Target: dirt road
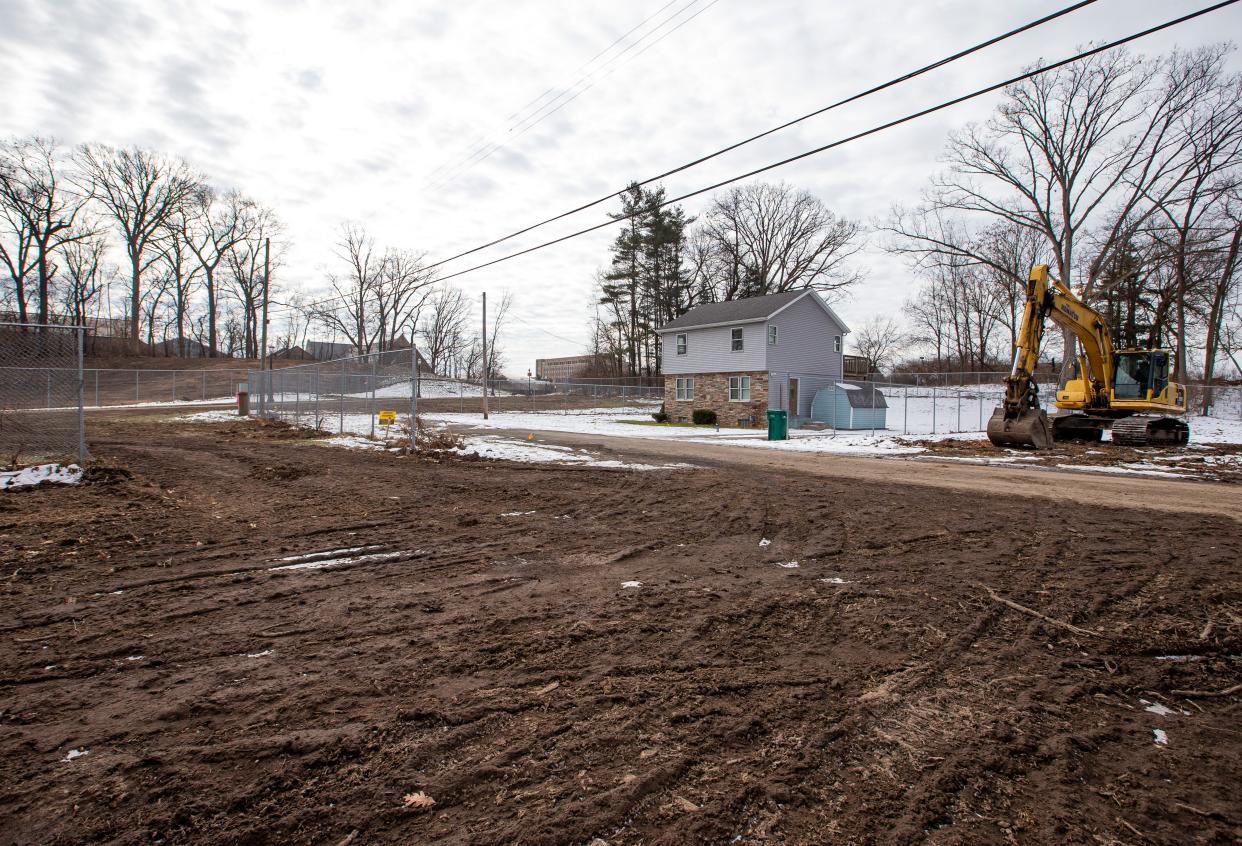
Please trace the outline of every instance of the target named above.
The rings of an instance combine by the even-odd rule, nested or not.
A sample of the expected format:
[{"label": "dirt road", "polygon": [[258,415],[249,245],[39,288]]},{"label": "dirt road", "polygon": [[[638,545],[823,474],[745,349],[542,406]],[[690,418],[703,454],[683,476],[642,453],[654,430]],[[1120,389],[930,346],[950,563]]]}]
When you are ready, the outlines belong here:
[{"label": "dirt road", "polygon": [[[539,440],[578,447],[604,449],[634,460],[692,461],[722,467],[748,468],[777,477],[792,472],[870,483],[910,485],[998,496],[1034,497],[1088,505],[1131,506],[1152,510],[1224,516],[1242,522],[1242,485],[1152,478],[1016,466],[1010,467],[974,465],[926,458],[894,458],[860,457],[808,452],[790,452],[754,447],[740,447],[688,441],[599,436],[540,430]],[[520,438],[527,436],[527,430],[498,433]]]},{"label": "dirt road", "polygon": [[1236,843],[1242,837],[1240,696],[1225,692],[1242,681],[1242,533],[1229,517],[1084,505],[1067,520],[1051,519],[1044,500],[903,483],[933,465],[869,462],[890,477],[791,471],[785,463],[751,466],[724,459],[697,470],[646,473],[347,452],[258,423],[176,426],[133,418],[96,424],[93,451],[115,467],[77,488],[48,488],[0,497],[4,618],[0,624],[0,843],[621,844],[683,843],[896,844]]}]

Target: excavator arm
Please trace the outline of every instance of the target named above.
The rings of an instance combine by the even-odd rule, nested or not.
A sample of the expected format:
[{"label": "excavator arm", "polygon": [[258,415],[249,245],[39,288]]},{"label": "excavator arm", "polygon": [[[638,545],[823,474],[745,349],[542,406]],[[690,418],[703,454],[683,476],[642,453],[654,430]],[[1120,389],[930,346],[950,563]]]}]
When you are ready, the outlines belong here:
[{"label": "excavator arm", "polygon": [[1082,303],[1061,280],[1052,279],[1047,265],[1035,265],[1030,274],[1022,319],[1017,333],[1011,373],[1005,378],[1005,397],[988,423],[988,434],[993,443],[1000,445],[1018,445],[1045,448],[1052,442],[1052,430],[1046,413],[1041,406],[1034,374],[1046,324],[1049,319],[1076,337],[1082,350],[1080,365],[1087,396],[1082,398],[1084,408],[1107,405],[1113,369],[1113,347],[1106,322],[1099,313]]}]

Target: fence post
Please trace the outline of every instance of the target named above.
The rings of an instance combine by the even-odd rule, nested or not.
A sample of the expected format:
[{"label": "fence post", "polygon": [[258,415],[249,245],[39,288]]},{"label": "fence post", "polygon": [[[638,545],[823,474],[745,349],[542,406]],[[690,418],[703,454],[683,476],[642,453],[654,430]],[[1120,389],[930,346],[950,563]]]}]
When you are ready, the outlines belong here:
[{"label": "fence post", "polygon": [[175,402],[177,401],[177,394],[176,383],[177,371],[173,369],[172,388],[172,401]]},{"label": "fence post", "polygon": [[978,431],[983,431],[983,392],[980,388],[978,392],[978,402],[979,406],[978,413]]},{"label": "fence post", "polygon": [[97,368],[94,372],[95,376],[95,406],[98,407],[100,406],[99,384],[100,372]]},{"label": "fence post", "polygon": [[903,435],[908,434],[908,386],[903,388]]},{"label": "fence post", "polygon": [[320,370],[316,364],[313,371],[314,375],[314,392],[315,396],[314,419],[314,428],[319,429],[321,420],[320,411],[321,389]]},{"label": "fence post", "polygon": [[51,408],[52,382],[52,371],[49,367],[46,372],[47,377],[46,382],[46,399],[45,408],[49,409]]},{"label": "fence post", "polygon": [[936,434],[936,417],[937,415],[936,388],[933,384],[931,388],[932,410],[932,429],[931,433],[932,435]]},{"label": "fence post", "polygon": [[419,385],[418,354],[411,338],[411,355],[412,359],[410,419],[409,448],[413,451],[416,447],[417,413],[417,402],[419,391]]},{"label": "fence post", "polygon": [[87,456],[85,436],[84,399],[85,388],[84,379],[84,329],[76,329],[77,339],[77,387],[78,409],[78,454],[79,464],[84,463]]},{"label": "fence post", "polygon": [[135,368],[135,403],[140,403],[140,371]]},{"label": "fence post", "polygon": [[957,432],[962,432],[961,421],[961,387],[959,386],[957,393]]},{"label": "fence post", "polygon": [[370,416],[370,437],[374,439],[375,433],[375,390],[376,368],[375,358],[373,358],[371,364],[371,377],[370,381],[371,393],[369,408]]},{"label": "fence post", "polygon": [[339,399],[339,419],[338,434],[344,434],[344,426],[343,422],[346,387],[347,380],[345,359],[341,360],[341,381]]},{"label": "fence post", "polygon": [[875,412],[875,382],[871,381],[871,400],[872,404],[871,409],[871,435],[873,439],[875,435],[875,421],[876,417]]},{"label": "fence post", "polygon": [[[207,397],[207,374],[205,368],[202,372],[202,398],[204,401]],[[248,385],[248,391],[250,390],[250,386]]]}]

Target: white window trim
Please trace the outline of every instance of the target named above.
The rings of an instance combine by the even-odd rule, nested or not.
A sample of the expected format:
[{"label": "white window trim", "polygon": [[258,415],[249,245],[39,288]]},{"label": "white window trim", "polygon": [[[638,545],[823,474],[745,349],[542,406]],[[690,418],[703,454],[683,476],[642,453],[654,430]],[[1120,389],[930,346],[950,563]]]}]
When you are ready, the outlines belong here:
[{"label": "white window trim", "polygon": [[[735,327],[731,329],[730,339],[730,346],[731,352],[740,352],[744,351],[744,334],[743,327]],[[738,337],[734,338],[734,333],[738,333]],[[734,346],[735,340],[738,344],[738,346]]]},{"label": "white window trim", "polygon": [[771,347],[777,345],[778,341],[778,327],[775,325],[768,325],[768,343]]},{"label": "white window trim", "polygon": [[688,351],[688,333],[680,333],[675,336],[675,347],[677,355],[686,355]]},{"label": "white window trim", "polygon": [[676,379],[675,390],[675,397],[677,401],[693,401],[694,397],[694,377],[680,377]]},{"label": "white window trim", "polygon": [[751,377],[747,376],[737,376],[733,377],[729,377],[729,402],[749,402],[751,399]]},{"label": "white window trim", "polygon": [[834,352],[841,352],[842,348],[842,339],[840,335],[834,335]]}]

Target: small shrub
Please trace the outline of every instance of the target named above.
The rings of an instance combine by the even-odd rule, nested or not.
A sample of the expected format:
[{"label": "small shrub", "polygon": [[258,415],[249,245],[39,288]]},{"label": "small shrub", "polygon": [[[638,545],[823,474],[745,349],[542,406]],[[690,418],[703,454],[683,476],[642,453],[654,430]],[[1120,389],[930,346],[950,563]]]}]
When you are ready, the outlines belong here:
[{"label": "small shrub", "polygon": [[717,415],[715,411],[708,409],[695,409],[692,413],[692,422],[697,425],[713,425],[717,423]]}]

